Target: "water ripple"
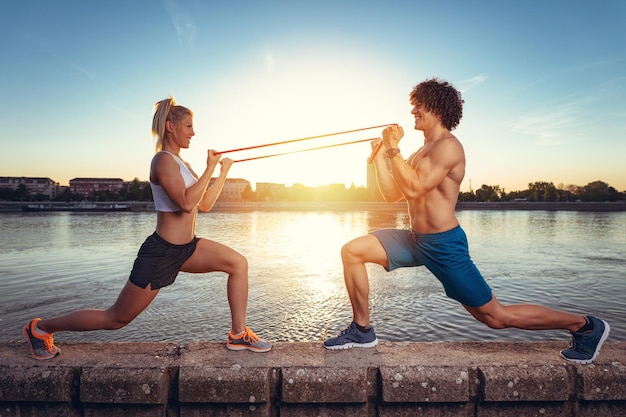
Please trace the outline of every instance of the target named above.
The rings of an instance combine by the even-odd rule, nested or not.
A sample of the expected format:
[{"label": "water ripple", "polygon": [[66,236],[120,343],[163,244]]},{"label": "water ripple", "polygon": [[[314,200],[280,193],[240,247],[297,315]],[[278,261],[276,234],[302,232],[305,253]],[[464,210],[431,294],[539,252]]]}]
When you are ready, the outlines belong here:
[{"label": "water ripple", "polygon": [[[227,244],[246,255],[250,264],[248,323],[259,335],[276,342],[319,341],[336,334],[350,324],[352,313],[343,280],[340,249],[345,242],[379,227],[407,227],[407,214],[394,212],[318,212],[275,212],[209,213],[198,218],[198,235]],[[469,238],[471,256],[502,303],[538,303],[557,309],[599,316],[610,322],[612,330],[609,340],[626,340],[626,213],[463,211],[457,214]],[[154,213],[130,213],[93,215],[49,214],[0,214],[0,341],[21,339],[21,326],[34,316],[52,317],[81,308],[106,308],[113,303],[125,283],[140,243],[154,230]],[[408,268],[388,273],[378,265],[369,265],[371,317],[379,339],[387,341],[524,340],[567,340],[569,336],[563,331],[532,332],[512,329],[495,331],[476,321],[456,302],[447,298],[439,282],[424,268]],[[226,275],[222,273],[198,274],[181,273],[174,285],[161,291],[152,304],[132,323],[123,330],[60,334],[57,338],[64,341],[172,341],[181,343],[192,340],[225,341],[230,327],[230,313],[226,296]]]}]

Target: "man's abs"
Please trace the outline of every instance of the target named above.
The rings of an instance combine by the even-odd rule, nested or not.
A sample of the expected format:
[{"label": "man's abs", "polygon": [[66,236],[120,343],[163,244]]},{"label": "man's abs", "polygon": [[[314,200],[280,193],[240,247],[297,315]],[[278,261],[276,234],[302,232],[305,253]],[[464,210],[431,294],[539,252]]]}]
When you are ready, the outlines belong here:
[{"label": "man's abs", "polygon": [[445,232],[454,228],[459,224],[455,214],[455,209],[456,201],[452,203],[444,199],[437,201],[432,201],[428,199],[424,199],[424,201],[418,201],[408,202],[408,206],[412,230],[419,233],[425,234]]}]

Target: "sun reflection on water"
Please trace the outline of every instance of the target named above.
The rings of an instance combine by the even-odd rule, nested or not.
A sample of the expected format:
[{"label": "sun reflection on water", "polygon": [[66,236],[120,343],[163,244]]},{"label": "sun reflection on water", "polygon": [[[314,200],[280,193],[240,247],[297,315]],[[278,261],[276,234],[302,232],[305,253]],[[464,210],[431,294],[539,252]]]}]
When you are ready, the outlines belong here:
[{"label": "sun reflection on water", "polygon": [[[374,229],[389,227],[408,228],[406,211],[295,211],[215,212],[201,215],[198,220],[198,236],[226,244],[246,256],[249,264],[248,322],[255,332],[272,341],[319,341],[345,328],[353,316],[344,283],[340,251],[343,244]],[[458,216],[469,238],[471,256],[502,302],[534,302],[577,312],[581,308],[611,322],[613,339],[622,340],[626,331],[624,316],[624,213],[569,213],[459,211]],[[126,279],[139,246],[154,229],[154,213],[122,213],[97,215],[25,215],[21,214],[0,216],[0,226],[8,233],[0,234],[0,284],[0,338],[20,338],[23,322],[35,316],[51,317],[80,308],[105,308],[114,302]],[[454,301],[446,298],[441,285],[426,268],[406,268],[388,273],[379,265],[368,264],[371,314],[379,339],[388,341],[493,340],[563,340],[561,332],[492,331],[476,321]],[[192,340],[223,341],[230,328],[230,315],[226,294],[226,273],[195,274],[180,273],[174,285],[163,290],[152,304],[130,325],[116,332],[63,332],[60,341],[126,341],[167,340],[181,342]],[[45,290],[32,292],[36,286]]]}]

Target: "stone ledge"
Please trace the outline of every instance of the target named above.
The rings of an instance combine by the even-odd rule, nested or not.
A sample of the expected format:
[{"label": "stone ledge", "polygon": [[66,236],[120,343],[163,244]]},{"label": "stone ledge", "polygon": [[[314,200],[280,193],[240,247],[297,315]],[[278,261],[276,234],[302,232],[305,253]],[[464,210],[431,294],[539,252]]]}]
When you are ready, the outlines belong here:
[{"label": "stone ledge", "polygon": [[536,342],[520,343],[498,342],[383,343],[374,348],[327,351],[318,343],[277,343],[270,353],[230,352],[223,343],[212,342],[164,343],[59,343],[63,355],[49,361],[37,361],[30,357],[25,343],[11,342],[4,345],[0,357],[0,416],[40,415],[77,416],[143,416],[258,415],[262,416],[309,415],[401,416],[406,415],[441,416],[558,415],[577,416],[626,416],[626,342],[607,342],[595,364],[588,365],[572,364],[561,359],[558,353],[568,342]]},{"label": "stone ledge", "polygon": [[269,392],[271,369],[267,367],[244,367],[236,364],[228,368],[209,366],[181,367],[179,373],[179,401],[187,403],[266,403],[270,401]]},{"label": "stone ledge", "polygon": [[287,403],[323,403],[327,404],[338,403],[367,403],[367,368],[361,367],[314,367],[301,366],[297,367],[282,367],[282,382],[281,386],[282,400]]},{"label": "stone ledge", "polygon": [[470,370],[466,367],[434,366],[409,366],[404,365],[392,367],[380,367],[382,379],[382,400],[388,402],[466,402],[470,400],[469,380]]},{"label": "stone ledge", "polygon": [[498,402],[511,401],[566,401],[570,395],[574,395],[574,381],[569,376],[565,366],[556,366],[549,364],[548,365],[528,366],[529,365],[496,367],[487,366],[479,368],[484,377],[484,401],[494,401]]},{"label": "stone ledge", "polygon": [[109,403],[120,404],[167,404],[169,391],[170,381],[168,370],[163,368],[111,367],[104,366],[84,368],[80,375],[80,383],[79,398],[82,403],[96,403],[105,404]]}]

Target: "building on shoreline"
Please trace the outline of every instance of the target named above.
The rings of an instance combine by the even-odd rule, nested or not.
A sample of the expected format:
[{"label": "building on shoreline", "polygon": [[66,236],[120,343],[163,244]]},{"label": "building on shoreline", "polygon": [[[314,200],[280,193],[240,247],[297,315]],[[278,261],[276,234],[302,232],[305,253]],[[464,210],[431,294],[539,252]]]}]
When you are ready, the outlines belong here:
[{"label": "building on shoreline", "polygon": [[69,181],[69,187],[71,192],[86,197],[98,192],[106,191],[114,193],[119,193],[124,187],[124,181],[120,178],[74,178]]},{"label": "building on shoreline", "polygon": [[18,190],[22,185],[29,195],[35,195],[39,194],[44,196],[49,199],[53,199],[57,194],[59,184],[51,179],[50,178],[36,177],[0,177],[0,188],[5,188],[13,190]]},{"label": "building on shoreline", "polygon": [[[245,196],[244,193],[247,189],[251,190],[250,186],[250,182],[244,179],[236,178],[227,178],[224,184],[222,191],[219,196],[217,201],[232,202],[245,200]],[[209,185],[210,188],[216,179],[216,178],[211,178]]]}]

